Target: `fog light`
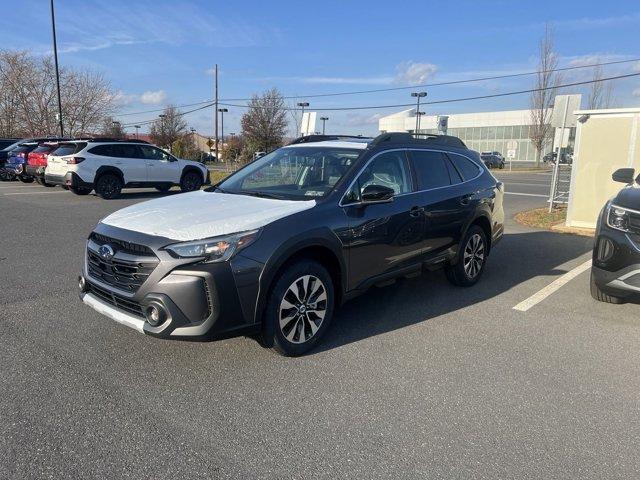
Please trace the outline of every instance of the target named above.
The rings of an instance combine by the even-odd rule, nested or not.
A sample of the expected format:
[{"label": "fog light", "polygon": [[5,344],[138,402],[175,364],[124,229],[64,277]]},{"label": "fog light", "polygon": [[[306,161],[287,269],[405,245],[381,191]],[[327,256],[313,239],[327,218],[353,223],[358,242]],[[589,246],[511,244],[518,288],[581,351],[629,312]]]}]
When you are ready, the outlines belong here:
[{"label": "fog light", "polygon": [[87,287],[85,278],[81,275],[78,278],[78,286],[81,293],[85,293],[87,291]]},{"label": "fog light", "polygon": [[162,306],[158,304],[150,304],[145,310],[145,317],[148,323],[152,326],[158,326],[166,320],[167,316],[166,312]]}]

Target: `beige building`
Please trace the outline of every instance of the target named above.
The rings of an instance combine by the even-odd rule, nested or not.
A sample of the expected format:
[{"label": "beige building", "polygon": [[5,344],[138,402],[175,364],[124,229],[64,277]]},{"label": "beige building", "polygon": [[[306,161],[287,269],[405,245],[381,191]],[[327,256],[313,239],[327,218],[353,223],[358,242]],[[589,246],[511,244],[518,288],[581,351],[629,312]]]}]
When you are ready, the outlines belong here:
[{"label": "beige building", "polygon": [[622,108],[624,109],[582,110],[574,112],[578,119],[567,218],[567,225],[575,227],[595,228],[598,215],[603,206],[623,185],[612,181],[611,175],[617,168],[634,167],[639,174],[640,168],[640,108]]}]

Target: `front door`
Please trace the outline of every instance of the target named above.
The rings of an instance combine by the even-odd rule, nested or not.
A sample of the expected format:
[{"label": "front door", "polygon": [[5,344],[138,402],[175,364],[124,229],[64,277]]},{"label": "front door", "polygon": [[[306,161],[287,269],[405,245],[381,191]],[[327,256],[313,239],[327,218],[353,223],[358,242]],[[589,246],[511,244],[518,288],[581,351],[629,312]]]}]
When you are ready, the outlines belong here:
[{"label": "front door", "polygon": [[110,155],[114,157],[114,165],[123,172],[124,180],[125,184],[137,184],[145,182],[147,177],[146,170],[146,166],[137,145],[133,144],[110,144]]},{"label": "front door", "polygon": [[[354,289],[365,285],[368,281],[419,264],[424,228],[424,215],[418,204],[405,151],[397,150],[382,153],[371,160],[358,177],[342,202],[349,222],[349,232],[344,239],[348,250],[349,266],[349,281],[348,289]],[[386,203],[364,204],[361,201],[362,190],[369,185],[380,185],[392,188],[395,193],[392,201]]]},{"label": "front door", "polygon": [[156,147],[147,145],[140,145],[139,147],[146,164],[147,174],[147,181],[161,183],[178,183],[180,179],[179,165],[175,158],[166,152]]}]

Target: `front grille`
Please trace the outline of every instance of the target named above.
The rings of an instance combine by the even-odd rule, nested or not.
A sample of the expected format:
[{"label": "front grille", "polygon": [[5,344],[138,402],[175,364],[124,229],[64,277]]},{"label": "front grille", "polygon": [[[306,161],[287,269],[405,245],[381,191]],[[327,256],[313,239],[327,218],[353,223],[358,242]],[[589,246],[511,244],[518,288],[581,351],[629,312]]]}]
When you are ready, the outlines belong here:
[{"label": "front grille", "polygon": [[157,262],[149,262],[129,261],[113,258],[106,260],[90,249],[87,249],[87,258],[88,272],[90,276],[103,282],[125,291],[134,292],[146,281],[157,265]]},{"label": "front grille", "polygon": [[103,245],[108,243],[119,247],[118,250],[128,254],[147,256],[155,256],[153,250],[146,246],[133,243],[122,240],[116,239],[94,232],[92,232],[89,238],[99,245]]},{"label": "front grille", "polygon": [[144,318],[143,308],[140,304],[131,301],[112,293],[89,282],[87,282],[87,292],[91,293],[101,300],[119,309],[138,317]]}]

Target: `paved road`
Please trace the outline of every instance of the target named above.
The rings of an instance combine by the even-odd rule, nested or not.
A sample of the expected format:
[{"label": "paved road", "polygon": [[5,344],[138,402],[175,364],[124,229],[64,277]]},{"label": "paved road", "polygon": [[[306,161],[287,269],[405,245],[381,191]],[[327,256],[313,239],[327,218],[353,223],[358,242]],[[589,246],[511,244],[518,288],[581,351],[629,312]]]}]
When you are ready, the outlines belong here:
[{"label": "paved road", "polygon": [[[342,307],[321,348],[300,359],[281,358],[245,337],[210,343],[158,340],[144,336],[104,318],[78,303],[75,283],[87,234],[98,220],[113,210],[157,195],[138,191],[112,202],[34,186],[0,183],[0,454],[0,478],[232,478],[242,479],[381,478],[637,478],[640,473],[639,349],[640,331],[636,305],[610,306],[590,300],[586,271],[525,313],[512,308],[590,257],[591,239],[537,231],[508,222],[506,237],[492,255],[482,282],[472,289],[453,288],[438,271],[371,292]],[[499,173],[511,193],[543,194],[549,177]],[[519,210],[545,204],[544,197],[506,195],[508,219]]]}]

